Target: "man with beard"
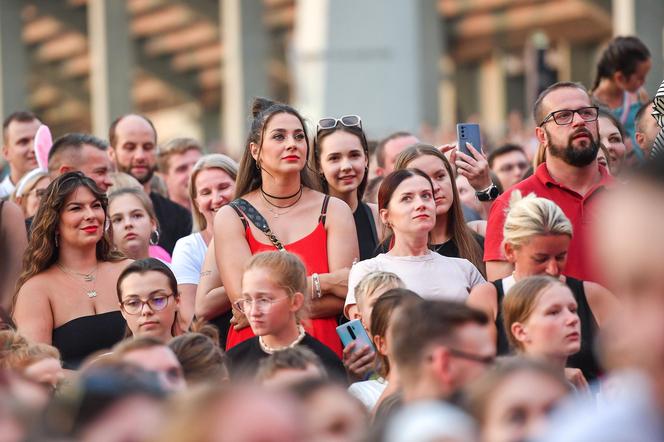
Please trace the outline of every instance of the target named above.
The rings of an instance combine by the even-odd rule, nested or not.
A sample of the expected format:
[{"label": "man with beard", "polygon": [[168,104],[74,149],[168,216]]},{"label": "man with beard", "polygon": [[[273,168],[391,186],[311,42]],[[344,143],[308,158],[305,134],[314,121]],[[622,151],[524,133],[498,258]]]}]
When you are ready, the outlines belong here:
[{"label": "man with beard", "polygon": [[532,176],[519,183],[500,196],[493,204],[488,220],[484,259],[486,263],[488,281],[508,276],[513,270],[502,253],[503,227],[512,191],[519,189],[524,196],[531,193],[550,199],[560,206],[573,225],[573,238],[569,247],[565,274],[578,279],[594,281],[600,280],[590,261],[587,244],[590,233],[590,222],[593,218],[598,198],[604,188],[611,185],[613,181],[607,170],[598,164],[596,159],[599,148],[598,109],[593,105],[586,89],[580,83],[560,82],[549,87],[540,94],[534,105],[534,119],[537,125],[535,131],[538,141],[545,149],[545,161],[537,168]]},{"label": "man with beard", "polygon": [[111,124],[109,131],[109,138],[111,146],[110,157],[115,163],[118,171],[130,174],[141,183],[152,201],[159,224],[159,245],[171,254],[177,240],[191,233],[192,227],[192,221],[191,214],[184,208],[164,197],[150,190],[150,182],[156,169],[157,155],[157,134],[152,122],[144,116],[129,113],[118,118]]}]

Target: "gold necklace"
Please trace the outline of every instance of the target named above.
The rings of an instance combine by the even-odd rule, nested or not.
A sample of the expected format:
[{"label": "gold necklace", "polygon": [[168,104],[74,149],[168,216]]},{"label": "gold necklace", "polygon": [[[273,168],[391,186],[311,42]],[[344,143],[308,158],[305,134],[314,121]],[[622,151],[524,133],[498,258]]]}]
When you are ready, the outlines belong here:
[{"label": "gold necklace", "polygon": [[273,348],[267,345],[264,341],[262,336],[259,336],[259,343],[261,348],[265,353],[272,354],[277,351],[286,350],[284,349],[292,348],[299,344],[304,338],[306,334],[304,327],[300,324],[298,324],[298,337],[294,341],[287,345],[281,347]]},{"label": "gold necklace", "polygon": [[76,276],[82,277],[85,282],[91,282],[93,287],[85,292],[87,296],[91,299],[97,297],[96,286],[96,278],[97,264],[92,271],[88,273],[84,273],[76,272],[67,268],[59,263],[56,263],[57,267],[64,273],[68,275],[72,280],[77,280]]}]

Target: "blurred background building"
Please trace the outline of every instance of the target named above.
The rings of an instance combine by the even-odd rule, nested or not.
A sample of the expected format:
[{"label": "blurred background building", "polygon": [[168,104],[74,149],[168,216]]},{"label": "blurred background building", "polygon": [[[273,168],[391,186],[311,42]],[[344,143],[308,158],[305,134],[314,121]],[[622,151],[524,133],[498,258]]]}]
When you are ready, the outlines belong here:
[{"label": "blurred background building", "polygon": [[148,114],[157,125],[161,143],[177,136],[192,136],[205,142],[210,151],[225,151],[237,157],[243,148],[252,96],[265,96],[295,104],[312,123],[322,116],[361,115],[368,134],[376,139],[396,130],[411,130],[432,143],[452,140],[456,121],[477,121],[493,143],[530,136],[530,108],[539,90],[557,80],[574,80],[592,87],[594,64],[600,47],[614,35],[638,35],[652,51],[653,67],[645,87],[652,95],[664,77],[663,54],[664,0],[0,0],[0,111],[2,119],[16,109],[34,110],[57,136],[70,131],[85,131],[106,137],[109,124],[118,115],[132,111]]}]

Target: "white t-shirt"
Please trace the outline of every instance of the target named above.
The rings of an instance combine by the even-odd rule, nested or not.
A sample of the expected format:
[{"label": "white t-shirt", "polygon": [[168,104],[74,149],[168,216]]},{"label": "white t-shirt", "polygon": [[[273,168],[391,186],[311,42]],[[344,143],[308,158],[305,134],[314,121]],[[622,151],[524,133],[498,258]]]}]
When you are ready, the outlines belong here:
[{"label": "white t-shirt", "polygon": [[9,197],[15,189],[15,186],[11,181],[9,173],[0,183],[0,199],[8,199]]},{"label": "white t-shirt", "polygon": [[379,398],[387,386],[387,381],[383,378],[379,378],[379,379],[357,382],[350,385],[348,389],[349,393],[361,401],[366,406],[369,411],[373,410]]},{"label": "white t-shirt", "polygon": [[172,256],[171,268],[176,278],[178,284],[193,284],[198,285],[200,281],[200,274],[207,250],[207,246],[204,241],[200,232],[196,232],[182,238],[177,241],[174,248]]},{"label": "white t-shirt", "polygon": [[374,258],[358,262],[350,269],[348,288],[348,293],[346,297],[344,311],[350,306],[356,304],[354,289],[364,276],[375,271],[383,271],[395,273],[402,280],[406,287],[426,299],[434,299],[464,302],[473,287],[485,281],[481,274],[474,265],[465,259],[447,257],[431,251],[425,255],[419,256],[394,256],[387,254],[380,254]]}]

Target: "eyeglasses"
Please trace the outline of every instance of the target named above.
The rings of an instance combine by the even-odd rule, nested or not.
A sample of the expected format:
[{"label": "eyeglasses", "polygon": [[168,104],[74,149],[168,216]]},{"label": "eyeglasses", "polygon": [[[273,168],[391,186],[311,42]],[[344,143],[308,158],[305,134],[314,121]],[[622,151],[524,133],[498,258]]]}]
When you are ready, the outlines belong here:
[{"label": "eyeglasses", "polygon": [[47,193],[47,188],[42,188],[38,189],[34,189],[29,193],[34,193],[34,194],[37,198],[41,199],[45,197]]},{"label": "eyeglasses", "polygon": [[552,119],[554,120],[557,125],[567,125],[572,123],[575,113],[579,115],[585,122],[589,122],[596,121],[598,117],[598,106],[588,106],[590,107],[585,107],[574,110],[561,110],[552,112],[539,124],[539,128]]},{"label": "eyeglasses", "polygon": [[448,348],[449,353],[454,356],[460,358],[470,360],[476,362],[486,365],[492,365],[495,361],[495,355],[487,356],[481,356],[469,353],[456,349]]},{"label": "eyeglasses", "polygon": [[318,121],[317,132],[324,129],[334,129],[340,123],[346,127],[357,127],[362,128],[361,118],[356,115],[346,115],[348,116],[343,116],[338,119],[330,117],[323,118]]},{"label": "eyeglasses", "polygon": [[249,299],[243,299],[235,302],[234,307],[239,311],[246,314],[252,309],[252,306],[258,310],[264,313],[270,310],[273,304],[284,299],[288,299],[288,296],[273,299],[263,298],[259,298],[255,300]]},{"label": "eyeglasses", "polygon": [[168,295],[159,295],[151,297],[145,301],[138,298],[134,298],[121,302],[121,306],[124,312],[131,315],[136,315],[141,313],[144,305],[147,305],[154,312],[164,310],[168,304],[169,298],[175,294],[170,294]]}]

